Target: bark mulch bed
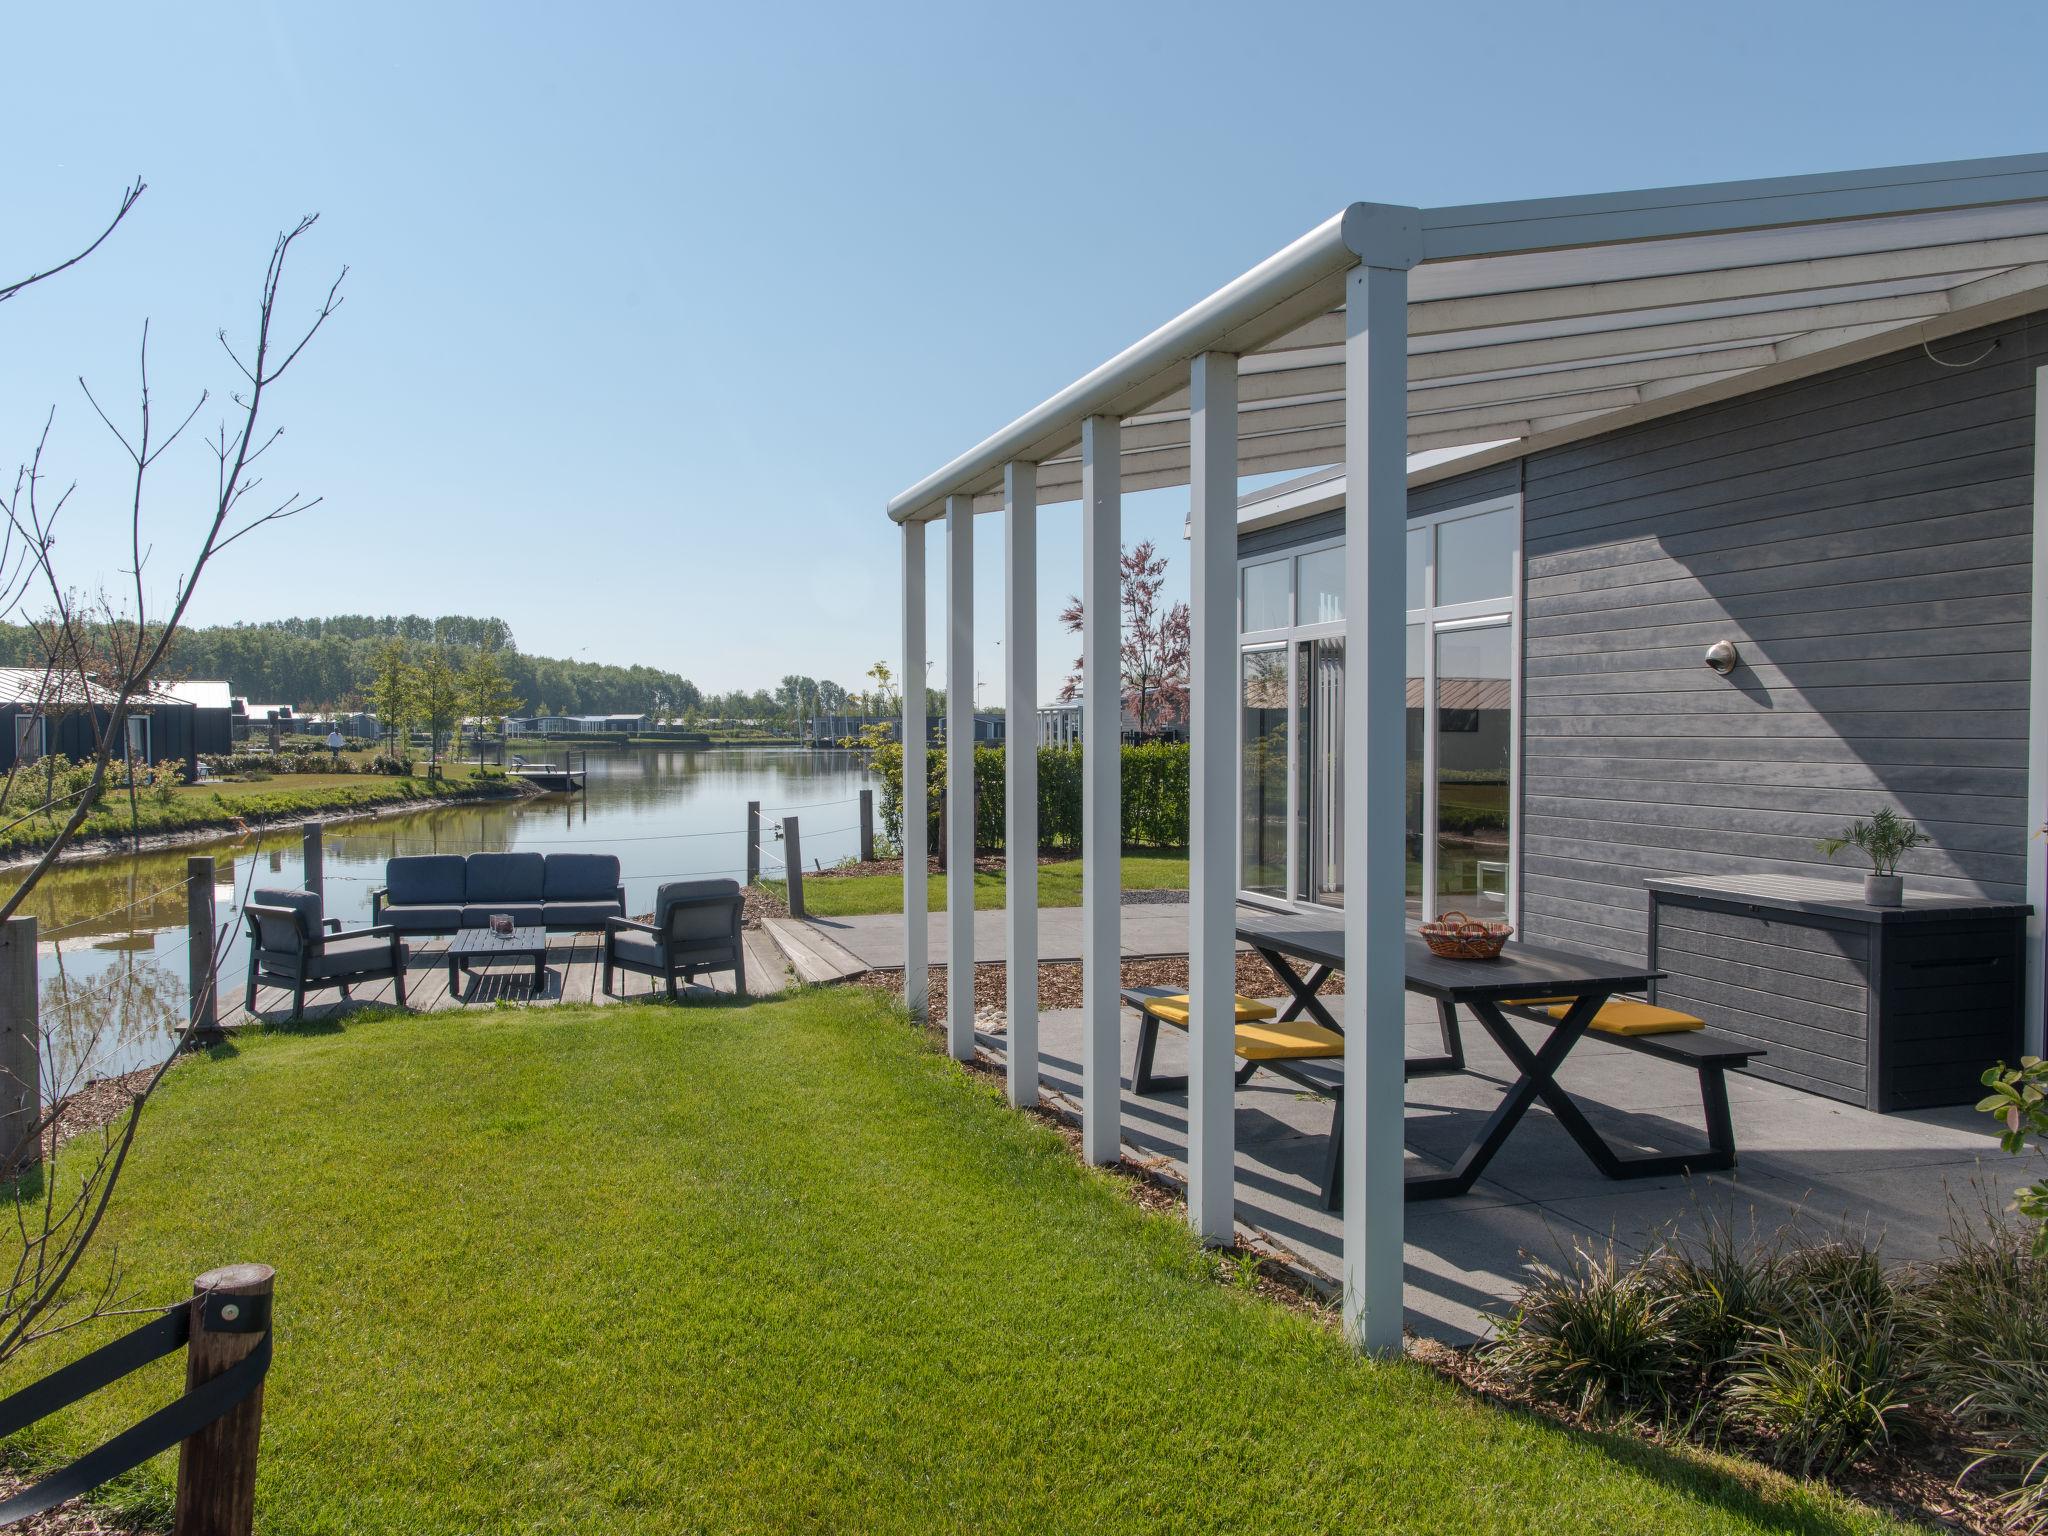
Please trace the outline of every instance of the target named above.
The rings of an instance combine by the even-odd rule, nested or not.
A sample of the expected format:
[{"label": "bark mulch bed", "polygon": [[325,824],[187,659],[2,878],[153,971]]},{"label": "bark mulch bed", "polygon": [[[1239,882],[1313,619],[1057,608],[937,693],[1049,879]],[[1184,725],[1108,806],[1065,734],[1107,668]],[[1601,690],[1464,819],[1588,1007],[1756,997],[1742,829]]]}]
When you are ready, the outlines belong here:
[{"label": "bark mulch bed", "polygon": [[[975,1006],[978,1027],[999,1031],[1006,1021],[1006,967],[1004,962],[981,962],[975,966]],[[1081,1007],[1081,964],[1076,961],[1041,962],[1039,980],[1041,1009]],[[1120,986],[1165,985],[1185,988],[1188,984],[1188,961],[1185,956],[1122,961]],[[1260,998],[1285,997],[1288,991],[1261,956],[1243,951],[1237,955],[1236,991],[1244,996]],[[901,969],[871,971],[851,983],[873,986],[900,998],[903,990]],[[947,966],[935,965],[929,968],[930,997],[942,998],[945,994]],[[1319,995],[1342,995],[1344,978],[1339,973],[1319,988]]]},{"label": "bark mulch bed", "polygon": [[[1943,1426],[1915,1420],[1908,1435],[1890,1453],[1863,1461],[1828,1481],[1854,1498],[1896,1516],[1978,1536],[2014,1536],[2026,1530],[1991,1499],[1957,1485],[1974,1458]],[[1406,1352],[1472,1395],[1509,1410],[1531,1414],[1581,1431],[1619,1435],[1675,1448],[1698,1448],[1698,1443],[1651,1421],[1607,1422],[1532,1397],[1489,1367],[1486,1359],[1473,1348],[1461,1348],[1410,1335]],[[1768,1447],[1757,1443],[1733,1440],[1707,1449],[1768,1461]]]}]

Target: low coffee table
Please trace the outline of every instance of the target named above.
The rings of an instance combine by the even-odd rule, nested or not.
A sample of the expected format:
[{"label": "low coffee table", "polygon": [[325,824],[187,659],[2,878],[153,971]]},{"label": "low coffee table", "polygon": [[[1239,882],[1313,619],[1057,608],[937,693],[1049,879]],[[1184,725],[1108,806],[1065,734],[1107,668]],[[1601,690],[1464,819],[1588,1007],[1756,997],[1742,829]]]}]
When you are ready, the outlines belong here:
[{"label": "low coffee table", "polygon": [[529,959],[533,965],[532,989],[536,994],[544,991],[546,983],[547,935],[543,926],[521,926],[502,936],[487,927],[462,929],[452,938],[447,951],[450,991],[460,1001],[462,997],[462,978],[470,973],[471,966],[478,961],[497,959]]}]

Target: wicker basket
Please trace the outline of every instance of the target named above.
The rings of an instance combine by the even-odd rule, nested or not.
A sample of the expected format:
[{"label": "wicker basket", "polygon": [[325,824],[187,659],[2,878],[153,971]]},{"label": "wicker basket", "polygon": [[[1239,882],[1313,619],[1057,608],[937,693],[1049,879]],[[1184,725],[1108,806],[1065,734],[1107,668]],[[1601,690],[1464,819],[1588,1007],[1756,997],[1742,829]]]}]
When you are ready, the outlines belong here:
[{"label": "wicker basket", "polygon": [[1421,924],[1420,932],[1431,952],[1443,958],[1466,960],[1489,960],[1497,958],[1514,931],[1512,924],[1504,921],[1489,922],[1469,917],[1460,911],[1448,911],[1434,921]]}]

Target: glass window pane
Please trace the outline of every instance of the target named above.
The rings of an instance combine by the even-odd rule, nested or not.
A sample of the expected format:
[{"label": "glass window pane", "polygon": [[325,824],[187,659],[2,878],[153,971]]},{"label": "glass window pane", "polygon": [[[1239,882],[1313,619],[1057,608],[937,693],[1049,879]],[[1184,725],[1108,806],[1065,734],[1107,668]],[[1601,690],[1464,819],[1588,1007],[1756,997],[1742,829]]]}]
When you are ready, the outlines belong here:
[{"label": "glass window pane", "polygon": [[1278,648],[1242,652],[1241,691],[1241,890],[1282,897],[1286,895],[1287,834],[1288,720],[1286,650]]},{"label": "glass window pane", "polygon": [[1344,890],[1343,826],[1344,822],[1344,748],[1345,640],[1340,637],[1313,640],[1306,645],[1308,672],[1303,703],[1307,718],[1306,744],[1308,809],[1305,829],[1308,847],[1305,865],[1309,899],[1319,902],[1342,905]]},{"label": "glass window pane", "polygon": [[1472,915],[1500,914],[1506,908],[1510,813],[1509,773],[1512,730],[1510,681],[1511,631],[1505,624],[1437,633],[1437,913],[1456,908]]},{"label": "glass window pane", "polygon": [[1443,605],[1508,596],[1512,589],[1513,563],[1516,534],[1514,508],[1504,508],[1497,511],[1443,523],[1437,527],[1436,604]]},{"label": "glass window pane", "polygon": [[1344,618],[1345,566],[1345,549],[1341,545],[1299,556],[1297,564],[1297,623],[1304,624],[1338,622]]},{"label": "glass window pane", "polygon": [[1241,631],[1253,631],[1284,628],[1289,625],[1289,578],[1291,561],[1283,559],[1242,568],[1241,577]]},{"label": "glass window pane", "polygon": [[1420,919],[1423,883],[1424,749],[1425,718],[1424,667],[1425,632],[1421,624],[1406,626],[1406,718],[1407,722],[1406,801],[1406,895],[1409,918]]},{"label": "glass window pane", "polygon": [[1406,606],[1411,609],[1425,606],[1427,602],[1426,570],[1428,555],[1429,532],[1427,528],[1412,528],[1407,532],[1406,557]]}]

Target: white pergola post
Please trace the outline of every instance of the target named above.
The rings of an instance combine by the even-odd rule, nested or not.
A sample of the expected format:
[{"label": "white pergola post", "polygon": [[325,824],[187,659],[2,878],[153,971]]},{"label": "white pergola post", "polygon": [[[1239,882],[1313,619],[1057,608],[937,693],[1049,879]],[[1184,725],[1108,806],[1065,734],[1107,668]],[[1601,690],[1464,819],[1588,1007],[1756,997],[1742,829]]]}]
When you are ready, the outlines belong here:
[{"label": "white pergola post", "polygon": [[1121,1092],[1120,1014],[1121,692],[1120,629],[1121,494],[1119,418],[1087,417],[1082,426],[1082,784],[1083,844],[1082,858],[1083,1156],[1089,1164],[1110,1165],[1119,1161]]},{"label": "white pergola post", "polygon": [[911,520],[902,526],[902,843],[904,879],[905,955],[905,1002],[919,1020],[928,1018],[927,764],[926,683],[927,618],[926,555],[926,523]]},{"label": "white pergola post", "polygon": [[1402,1348],[1404,1252],[1405,820],[1406,765],[1405,634],[1407,267],[1362,265],[1348,274],[1345,352],[1347,690],[1343,762],[1346,959],[1342,1318],[1348,1339],[1372,1351],[1397,1352]]},{"label": "white pergola post", "polygon": [[1009,1102],[1020,1109],[1039,1102],[1038,871],[1038,754],[1035,733],[1021,727],[1035,718],[1037,573],[1037,465],[1014,461],[1005,467],[1006,535],[1005,646],[1006,689],[1005,796],[1007,1084]]},{"label": "white pergola post", "polygon": [[946,757],[948,966],[947,1040],[949,1053],[959,1061],[974,1059],[974,844],[975,822],[974,765],[973,514],[971,494],[947,497],[948,562],[947,721]]},{"label": "white pergola post", "polygon": [[1228,1244],[1234,1235],[1234,1048],[1237,738],[1234,704],[1238,624],[1236,596],[1237,478],[1237,357],[1226,353],[1205,352],[1193,360],[1190,391],[1191,667],[1189,1122],[1189,1217],[1194,1230],[1208,1244]]}]

